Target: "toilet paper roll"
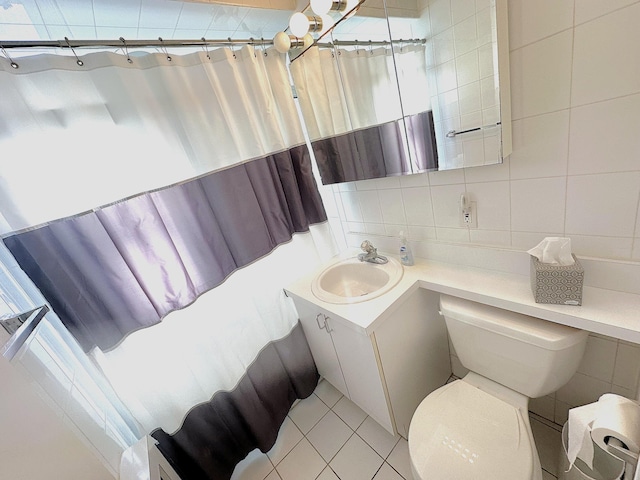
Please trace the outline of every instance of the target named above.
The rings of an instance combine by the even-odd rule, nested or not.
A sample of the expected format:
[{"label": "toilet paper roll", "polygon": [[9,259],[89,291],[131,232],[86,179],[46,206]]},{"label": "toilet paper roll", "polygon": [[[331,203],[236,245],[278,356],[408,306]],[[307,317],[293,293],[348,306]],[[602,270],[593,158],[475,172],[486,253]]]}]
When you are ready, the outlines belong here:
[{"label": "toilet paper roll", "polygon": [[591,436],[591,430],[592,424],[598,413],[599,407],[598,401],[581,407],[569,409],[568,428],[567,455],[569,463],[570,470],[578,457],[590,468],[593,468],[594,446]]},{"label": "toilet paper roll", "polygon": [[601,448],[606,451],[607,448],[606,441],[609,437],[613,437],[623,442],[627,449],[634,453],[640,453],[640,405],[635,401],[613,394],[604,394],[597,402],[599,406],[596,418],[595,417],[591,429],[591,436],[594,442]]}]

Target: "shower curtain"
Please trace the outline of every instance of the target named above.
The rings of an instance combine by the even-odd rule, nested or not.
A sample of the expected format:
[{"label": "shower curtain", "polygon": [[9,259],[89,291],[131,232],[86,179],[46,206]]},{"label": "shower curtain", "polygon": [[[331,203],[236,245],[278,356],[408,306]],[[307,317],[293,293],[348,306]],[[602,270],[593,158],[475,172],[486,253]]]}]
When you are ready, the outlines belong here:
[{"label": "shower curtain", "polygon": [[323,183],[327,184],[404,174],[437,168],[434,127],[426,76],[425,47],[419,44],[398,46],[393,49],[389,46],[380,47],[326,48],[313,47],[292,62],[290,68]]},{"label": "shower curtain", "polygon": [[159,447],[183,479],[229,479],[236,463],[255,447],[268,452],[293,401],[311,394],[319,378],[291,300],[284,295],[283,287],[335,252],[296,111],[283,56],[271,48],[263,54],[248,46],[236,51],[227,48],[184,55],[95,53],[83,56],[83,67],[70,56],[40,55],[19,59],[19,70],[0,63],[0,149],[5,152],[0,160],[0,227],[4,242],[72,334],[101,369],[142,428],[156,439]]}]

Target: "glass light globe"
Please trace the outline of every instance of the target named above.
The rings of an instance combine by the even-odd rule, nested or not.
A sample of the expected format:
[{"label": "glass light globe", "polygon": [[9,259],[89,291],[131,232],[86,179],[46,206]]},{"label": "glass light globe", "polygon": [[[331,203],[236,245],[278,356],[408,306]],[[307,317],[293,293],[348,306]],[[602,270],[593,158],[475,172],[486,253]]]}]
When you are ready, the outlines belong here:
[{"label": "glass light globe", "polygon": [[303,48],[305,48],[305,49],[309,47],[314,43],[314,39],[312,35],[310,33],[306,33],[308,34],[305,34],[302,40],[303,40]]},{"label": "glass light globe", "polygon": [[287,53],[291,46],[291,40],[288,34],[284,32],[279,32],[273,37],[273,42],[274,46],[278,52],[283,53]]},{"label": "glass light globe", "polygon": [[331,9],[333,5],[333,0],[311,0],[311,7],[314,13],[321,16],[327,14]]},{"label": "glass light globe", "polygon": [[335,22],[331,16],[327,15],[323,15],[320,17],[322,21],[322,27],[319,33],[321,35],[322,35],[334,26]]},{"label": "glass light globe", "polygon": [[304,14],[300,12],[296,12],[290,17],[289,26],[291,33],[298,38],[302,38],[309,30],[309,18]]}]

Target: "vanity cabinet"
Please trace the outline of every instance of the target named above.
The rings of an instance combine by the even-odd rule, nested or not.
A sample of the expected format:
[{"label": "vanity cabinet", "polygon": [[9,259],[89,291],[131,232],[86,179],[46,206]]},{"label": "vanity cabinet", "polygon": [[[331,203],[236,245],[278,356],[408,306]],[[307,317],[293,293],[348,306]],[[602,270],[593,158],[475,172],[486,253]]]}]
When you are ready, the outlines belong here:
[{"label": "vanity cabinet", "polygon": [[[349,319],[349,314],[337,315],[323,304],[317,304],[292,294],[301,322],[319,372],[322,376],[387,430],[391,433],[407,437],[410,420],[420,401],[432,391],[443,385],[451,374],[448,340],[444,320],[438,313],[438,295],[429,291],[418,289],[384,313],[385,317],[372,332],[368,333]],[[367,308],[350,309],[353,314],[363,314]]]}]

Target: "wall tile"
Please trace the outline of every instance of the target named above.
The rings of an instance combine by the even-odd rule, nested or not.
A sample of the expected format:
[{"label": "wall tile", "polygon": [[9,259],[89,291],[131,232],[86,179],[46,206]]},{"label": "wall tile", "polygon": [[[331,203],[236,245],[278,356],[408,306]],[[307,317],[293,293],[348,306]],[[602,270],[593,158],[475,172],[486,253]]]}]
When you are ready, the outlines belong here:
[{"label": "wall tile", "polygon": [[438,240],[451,242],[458,243],[466,243],[470,242],[470,236],[468,228],[456,228],[436,227],[436,235]]},{"label": "wall tile", "polygon": [[615,259],[627,259],[631,257],[633,238],[611,237],[587,236],[571,235],[572,245],[572,250],[576,255],[580,255],[596,257],[603,257]]},{"label": "wall tile", "polygon": [[551,231],[564,232],[565,191],[565,177],[549,178],[525,180],[516,180],[511,182],[511,230],[522,232],[547,232]]},{"label": "wall tile", "polygon": [[630,345],[620,343],[618,348],[613,379],[613,384],[619,386],[630,389],[635,392],[638,386],[638,382],[640,374],[640,347],[636,345]]},{"label": "wall tile", "polygon": [[478,50],[476,48],[470,52],[461,56],[456,59],[456,72],[458,85],[465,85],[480,80],[480,70],[479,65]]},{"label": "wall tile", "polygon": [[496,181],[509,180],[510,162],[511,157],[507,157],[502,163],[484,166],[481,168],[465,168],[464,171],[465,181],[467,184],[472,183]]},{"label": "wall tile", "polygon": [[[385,224],[386,235],[393,237],[399,237],[399,232],[403,231],[406,232],[410,229],[409,228],[406,224]],[[414,227],[417,228],[428,228],[426,227]]]},{"label": "wall tile", "polygon": [[365,225],[365,229],[366,233],[372,234],[375,235],[386,235],[386,229],[384,224],[372,223],[366,223]]},{"label": "wall tile", "polygon": [[432,33],[436,34],[452,26],[452,22],[450,2],[449,0],[436,0],[429,3],[429,10],[431,29]]},{"label": "wall tile", "polygon": [[[457,88],[457,83],[455,61],[451,60],[447,62],[440,65],[436,68],[436,74],[437,88],[439,93],[440,93],[455,89]],[[442,101],[441,103],[440,108],[443,109]]]},{"label": "wall tile", "polygon": [[512,52],[510,63],[512,110],[512,119],[516,119],[569,108],[570,102],[572,45],[573,31],[565,31]]},{"label": "wall tile", "polygon": [[450,28],[433,37],[434,59],[435,65],[439,65],[455,59],[455,55],[453,29]]},{"label": "wall tile", "polygon": [[528,0],[509,0],[508,4],[509,20],[509,46],[512,50],[552,35],[569,28],[573,27],[574,1],[539,0],[532,2]]},{"label": "wall tile", "polygon": [[378,192],[379,196],[383,222],[389,224],[406,224],[407,222],[402,196],[402,191],[399,189],[391,189],[389,190],[381,190]]},{"label": "wall tile", "polygon": [[360,204],[360,208],[364,222],[375,223],[382,223],[383,219],[382,212],[377,190],[373,191],[362,191],[358,192],[357,196]]},{"label": "wall tile", "polygon": [[638,159],[640,147],[640,94],[637,94],[571,109],[571,128],[569,158],[569,175],[613,172],[635,170],[640,170],[640,163]]},{"label": "wall tile", "polygon": [[510,189],[509,182],[489,182],[487,183],[479,183],[467,186],[467,194],[469,199],[476,202],[476,207],[477,223],[478,229],[489,230],[510,230]]},{"label": "wall tile", "polygon": [[634,220],[636,216],[638,199],[640,195],[640,172],[632,173],[617,173],[593,175],[576,176],[568,177],[567,194],[566,234],[573,234],[630,237],[634,234]]},{"label": "wall tile", "polygon": [[604,2],[600,0],[580,0],[576,2],[575,9],[575,21],[576,25],[580,24],[606,14],[614,11],[623,7],[637,2],[639,0],[608,0]]},{"label": "wall tile", "polygon": [[640,28],[640,2],[628,7],[579,26],[575,28],[575,41],[573,63],[573,79],[571,104],[575,106],[640,92]]},{"label": "wall tile", "polygon": [[453,170],[448,170],[429,172],[429,180],[431,185],[434,186],[440,185],[459,184],[464,183],[464,171],[460,169],[455,169]]},{"label": "wall tile", "polygon": [[429,178],[427,173],[418,173],[420,174],[405,175],[400,177],[400,186],[404,188],[427,186],[429,185]]},{"label": "wall tile", "polygon": [[478,229],[469,229],[470,241],[477,244],[492,246],[500,246],[507,247],[511,245],[511,235],[509,231],[480,230]]},{"label": "wall tile", "polygon": [[480,78],[484,78],[488,76],[492,76],[495,72],[494,65],[494,59],[493,44],[486,44],[478,47],[478,58]]},{"label": "wall tile", "polygon": [[475,14],[476,10],[475,0],[458,0],[451,2],[451,9],[452,19],[454,24],[458,23],[467,18]]},{"label": "wall tile", "polygon": [[416,226],[412,225],[408,227],[408,233],[409,239],[414,240],[432,240],[436,239],[436,229],[433,227],[428,227]]},{"label": "wall tile", "polygon": [[478,37],[476,19],[471,17],[453,26],[454,34],[455,50],[456,56],[460,56],[473,50],[478,47],[477,39]]},{"label": "wall tile", "polygon": [[341,194],[342,203],[344,207],[345,219],[350,222],[363,222],[363,217],[360,208],[358,194],[355,192],[342,191]]},{"label": "wall tile", "polygon": [[460,227],[460,201],[461,195],[466,192],[464,185],[457,185],[435,186],[431,188],[435,225],[438,227]]},{"label": "wall tile", "polygon": [[580,373],[576,373],[565,386],[561,387],[556,393],[556,399],[573,407],[583,405],[597,401],[600,396],[610,390],[611,382],[606,382]]},{"label": "wall tile", "polygon": [[561,111],[523,119],[512,122],[513,153],[510,157],[512,179],[536,178],[566,175],[567,167],[567,159],[569,136],[569,124],[570,114],[569,110]]},{"label": "wall tile", "polygon": [[409,225],[428,226],[433,226],[434,224],[431,195],[428,187],[416,187],[412,188],[407,188],[402,190],[402,195],[406,217],[406,221]]},{"label": "wall tile", "polygon": [[480,83],[481,82],[478,81],[459,87],[458,90],[460,114],[462,115],[481,110],[482,106],[482,101]]},{"label": "wall tile", "polygon": [[616,355],[618,346],[617,341],[604,339],[599,337],[589,336],[585,352],[580,365],[577,371],[584,374],[609,383],[612,381],[616,359]]}]

